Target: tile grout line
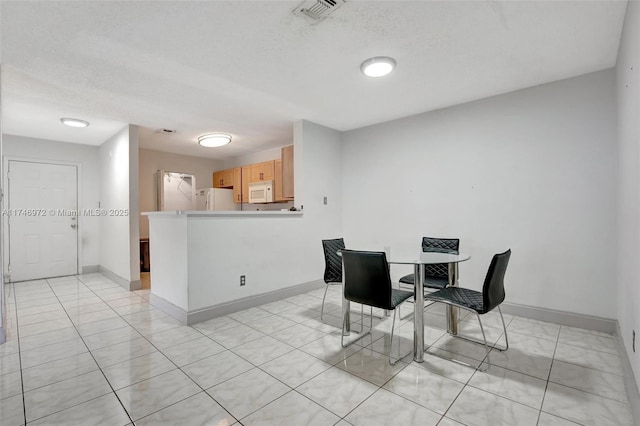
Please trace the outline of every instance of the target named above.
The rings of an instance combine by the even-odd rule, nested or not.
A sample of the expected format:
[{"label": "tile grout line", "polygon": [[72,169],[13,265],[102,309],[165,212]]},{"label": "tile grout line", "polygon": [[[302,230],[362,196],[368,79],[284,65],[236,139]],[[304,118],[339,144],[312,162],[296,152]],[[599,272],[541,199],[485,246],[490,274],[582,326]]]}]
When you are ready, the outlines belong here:
[{"label": "tile grout line", "polygon": [[[311,380],[316,377],[317,377],[317,375],[313,377],[306,380],[306,381],[296,387],[303,386],[301,385]],[[223,345],[220,346],[224,347],[227,351],[228,350],[235,354],[236,353],[232,351],[232,348],[227,348]],[[332,365],[332,367],[333,367],[342,362],[343,361],[339,361]],[[359,352],[363,349],[365,349],[365,347],[360,347],[357,352]],[[246,325],[246,324],[241,322],[237,320],[235,321],[238,321],[239,325],[242,324]],[[372,342],[368,344],[367,347],[372,345],[375,342]],[[161,349],[155,348],[158,349],[160,353],[164,354]],[[282,384],[284,384],[289,387],[290,387],[290,389],[295,390],[295,388],[292,388],[284,383]],[[265,371],[261,369],[260,366],[256,365],[261,371]],[[321,407],[323,406],[317,403],[318,402],[313,401],[314,403],[320,405]],[[215,340],[210,337],[205,335],[205,337],[209,337],[211,340]],[[384,337],[382,335],[380,338],[375,341],[377,341]],[[346,372],[348,372],[346,373],[353,374],[347,371],[343,370],[341,370]],[[96,294],[101,300],[103,300],[100,296]],[[331,334],[330,332],[329,334],[322,332],[326,335],[324,336]],[[371,348],[369,349],[373,351],[379,353]],[[125,320],[129,325],[131,325],[126,319]],[[323,373],[325,371],[318,373],[318,375]],[[384,383],[382,386],[379,386],[379,388],[382,388],[383,385],[384,387]],[[297,324],[301,324],[303,323],[297,322]],[[291,350],[296,349],[300,349],[298,348],[294,348]],[[349,355],[351,356],[355,354],[356,353]],[[247,360],[249,362],[254,365],[256,364],[254,364]],[[150,342],[154,347],[156,346],[154,345]],[[325,361],[321,359],[321,361],[327,362]],[[146,338],[143,334],[142,337],[144,337]],[[368,381],[369,380],[363,379],[366,381]],[[242,358],[240,355],[236,354],[237,355],[241,357]],[[283,356],[287,355],[285,354],[281,356]],[[264,372],[268,374],[270,373]],[[203,334],[202,332],[199,333]],[[321,336],[319,339],[322,338]],[[290,350],[288,353],[291,352]],[[322,407],[325,408],[326,410],[326,407]],[[122,315],[119,316],[122,317]],[[199,330],[198,330],[196,331],[201,331]],[[270,336],[268,335],[267,335],[265,336]],[[313,343],[311,342],[310,342],[308,343]],[[238,377],[236,376],[235,376],[233,377]],[[357,376],[356,376],[354,377],[359,377]],[[301,393],[299,392],[298,392],[296,393]],[[330,410],[329,410],[330,412],[332,411]],[[232,378],[228,379],[229,380]],[[383,353],[382,355],[384,355]],[[391,380],[390,378],[389,380]],[[376,386],[378,386],[377,384]],[[420,405],[419,403],[418,405]],[[135,327],[134,328],[135,330]],[[277,378],[276,379],[277,381]]]},{"label": "tile grout line", "polygon": [[[335,366],[336,365],[327,362],[303,351],[299,348],[293,347],[292,350],[271,360],[259,365],[256,365],[247,360],[246,361],[254,365],[259,370],[291,389],[280,396],[261,407],[244,416],[237,421],[243,420],[260,410],[282,398],[292,392],[295,392],[309,400],[324,409],[330,412],[340,418],[340,416],[317,402],[312,400],[305,395],[297,391],[297,388],[319,376]],[[261,367],[265,364],[289,354],[296,350],[317,359],[330,365],[330,367],[309,378],[295,387],[289,385],[262,368]],[[303,346],[324,338],[327,334],[324,336],[304,344]],[[233,378],[226,380],[211,387],[214,387]],[[296,321],[296,325],[304,325],[301,323]],[[341,362],[340,360],[336,364]],[[291,327],[287,327],[286,329]],[[234,377],[238,377],[239,375]],[[236,354],[241,357],[240,355]]]},{"label": "tile grout line", "polygon": [[18,346],[18,354],[20,373],[21,387],[22,395],[23,411],[24,425],[28,424],[27,423],[26,412],[26,403],[25,398],[24,383],[22,363],[22,354],[20,340],[20,335],[18,313],[18,304],[16,296],[15,287],[15,283],[11,283],[15,308],[16,333],[16,337]]},{"label": "tile grout line", "polygon": [[[293,347],[292,350],[260,365],[253,364],[251,361],[232,351],[232,348],[228,348],[226,349],[245,360],[251,364],[256,368],[289,388],[289,391],[286,392],[263,406],[249,413],[238,420],[239,422],[245,419],[250,416],[254,413],[260,410],[282,398],[292,392],[294,392],[331,413],[337,416],[341,421],[345,419],[329,409],[296,390],[301,386],[310,381],[329,370],[337,366],[337,365],[343,361],[341,359],[334,364],[329,363],[322,359],[307,353],[299,348]],[[317,359],[330,365],[330,367],[309,378],[295,387],[289,385],[262,368],[261,367],[265,364],[274,360],[285,356],[289,354],[295,350],[297,350],[305,354]],[[290,321],[295,322],[295,324],[284,328],[283,330],[290,328],[296,325],[305,325],[298,321],[294,321],[289,318],[284,317],[277,314],[272,315],[277,315]],[[321,332],[325,335],[305,344],[302,346],[312,343],[325,337],[332,333],[325,333],[319,330],[314,329],[311,327],[308,328]],[[210,389],[221,384],[233,379],[245,373],[244,372],[217,384],[208,389]],[[365,379],[360,378],[345,370],[340,370],[352,375],[357,378],[367,381],[368,383],[372,383]],[[362,346],[359,350],[348,356],[352,356],[364,349]],[[301,307],[312,309],[306,306],[297,305]],[[250,328],[254,328],[247,324],[241,323],[250,327]],[[265,336],[275,338],[269,334]],[[229,317],[236,321],[241,322],[231,317]],[[288,303],[294,303],[293,301]],[[254,330],[261,331],[256,329]],[[278,331],[283,331],[281,330],[277,330]],[[373,385],[377,386],[376,384]]]},{"label": "tile grout line", "polygon": [[[256,340],[266,336],[267,337],[275,338],[272,334],[283,330],[277,330],[272,333],[268,334],[254,328],[249,324],[233,319],[240,325],[244,325],[259,332],[264,335],[255,339],[252,339],[239,345],[234,346],[233,348],[229,348],[221,344],[220,345],[224,350],[232,353],[242,359],[246,361],[255,368],[265,373],[276,380],[284,384],[289,390],[282,395],[270,402],[257,409],[243,417],[242,419],[246,419],[247,417],[280,399],[281,398],[291,393],[291,391],[295,391],[299,395],[310,401],[314,404],[341,418],[341,420],[347,422],[346,417],[377,393],[388,383],[401,372],[404,368],[400,370],[383,384],[380,386],[374,384],[377,388],[371,395],[357,405],[350,411],[342,417],[338,415],[329,409],[323,406],[321,403],[317,402],[303,394],[299,390],[299,388],[310,381],[321,375],[333,367],[340,368],[336,366],[344,362],[344,357],[340,360],[335,363],[328,363],[331,367],[307,379],[303,382],[296,386],[295,388],[288,385],[270,374],[260,367],[266,363],[258,365],[253,363],[249,360],[238,354],[233,351],[234,348],[238,347]],[[206,334],[202,331],[191,326],[190,327],[196,331],[202,336],[187,340],[187,341],[175,344],[164,349],[161,349],[150,341],[151,337],[156,333],[151,333],[146,335],[139,332],[136,327],[132,325],[128,320],[107,302],[102,299],[102,297],[86,284],[84,281],[78,280],[80,282],[85,286],[97,297],[105,303],[106,303],[108,307],[116,313],[120,319],[121,319],[126,323],[142,337],[155,349],[166,358],[179,370],[188,377],[193,382],[195,382],[190,376],[182,371],[182,367],[178,367],[176,363],[165,355],[164,351],[171,348],[176,347],[194,340],[198,339],[202,337],[206,337],[217,344],[220,344],[215,339]],[[556,383],[550,381],[551,373],[553,367],[557,362],[561,362],[561,360],[556,360],[556,355],[560,341],[561,327],[555,339],[555,344],[552,356],[551,357],[551,366],[547,375],[544,392],[540,408],[538,411],[537,423],[539,423],[542,412],[542,408],[545,400],[549,384],[550,383]],[[449,411],[465,388],[470,387],[475,389],[479,389],[469,384],[472,379],[478,374],[477,367],[476,369],[467,380],[461,390],[458,394],[453,400],[445,412],[441,417],[437,424],[439,424],[443,421],[446,414]],[[26,421],[26,409],[25,398],[22,362],[21,356],[22,350],[20,346],[19,336],[18,338],[18,352],[20,360],[21,381],[22,387],[23,408],[23,412],[25,423]],[[304,344],[303,346],[310,344],[327,336],[333,335],[332,333],[328,333],[323,330],[315,328],[311,326],[304,324],[300,322],[300,318],[293,320],[289,318],[280,316],[295,323],[294,325],[303,325],[317,331],[322,333],[324,335],[310,342]],[[83,343],[87,348],[93,359],[96,364],[109,384],[112,391],[115,394],[113,387],[102,370],[101,366],[97,362],[93,356],[93,351],[87,346],[83,336],[78,332],[78,326],[72,321],[71,321],[74,328],[79,335]],[[292,347],[293,349],[275,358],[284,357],[288,356],[294,350],[298,350],[312,357],[321,361],[326,362],[325,360],[314,355],[306,352],[298,347]],[[384,336],[369,343],[365,346],[359,346],[357,351],[349,356],[350,357],[367,348],[371,351],[380,354],[380,352],[374,350],[371,346],[376,342],[384,337]],[[168,408],[194,396],[195,395],[190,396],[160,409],[144,416],[147,417],[152,415],[158,412]],[[568,388],[574,389],[578,390],[587,394],[591,394],[605,399],[610,399],[616,402],[621,403],[620,401],[599,395],[579,389],[568,386]],[[65,313],[69,319],[71,319],[66,307],[63,305],[58,296],[54,290],[54,295],[55,295],[59,305],[61,305]],[[426,407],[400,395],[393,393],[395,395],[399,396],[404,399],[410,402],[426,409],[433,412],[430,408]],[[505,370],[514,372],[529,377],[533,377],[540,380],[538,377],[532,376],[521,372],[504,367],[499,367],[505,369]],[[527,405],[508,399],[492,392],[481,390],[488,393],[507,400],[526,406]],[[232,418],[235,418],[231,413],[223,407],[221,403],[220,405],[217,400],[210,395],[208,395],[211,399],[217,403],[226,411],[227,411]],[[217,384],[211,387],[217,386],[228,381],[233,379],[245,373],[244,372]],[[361,378],[348,371],[340,369],[340,370],[349,374],[357,378],[365,381],[371,383],[373,383],[369,381]],[[116,394],[117,399],[119,400],[120,404],[123,408],[127,414],[130,420],[132,420],[132,418],[124,407],[122,403]],[[16,293],[14,288],[13,296],[14,302],[17,306],[17,302],[18,296]],[[15,314],[16,320],[16,325],[18,324],[18,320],[17,316],[18,310],[16,306]],[[201,386],[197,383],[195,383],[201,390],[208,394],[206,390]],[[144,380],[148,380],[154,377],[167,373],[168,372],[164,372],[151,377]],[[307,306],[298,305],[298,307],[310,309],[310,310],[315,311]],[[166,331],[170,331],[171,329],[157,331],[157,334],[162,333]],[[53,290],[52,284],[47,280],[46,282],[51,289]],[[263,310],[271,315],[281,316],[280,315]],[[608,373],[594,368],[590,368],[590,369],[604,373]],[[486,354],[484,358],[480,363],[481,366],[485,362],[484,359],[486,359]],[[184,365],[190,365],[196,362],[198,362],[201,360],[198,360],[191,363]],[[444,336],[447,336],[445,334],[437,339],[436,342]],[[498,337],[498,341],[499,339],[505,333],[500,333],[502,334]],[[126,314],[129,315],[133,315],[138,312]],[[453,380],[445,375],[441,375],[444,377]],[[51,413],[46,415],[49,416],[55,413]],[[141,299],[145,299],[144,298],[139,295],[138,295]],[[285,341],[280,341],[286,344],[288,343]],[[144,301],[148,304],[148,299]],[[101,320],[97,320],[96,322],[103,321]],[[143,382],[140,381],[133,384]],[[130,358],[135,359],[140,357]],[[77,404],[75,406],[82,404],[83,403]],[[518,335],[520,333],[514,332]],[[578,347],[578,346],[571,345],[571,346]],[[463,357],[465,355],[459,354]],[[237,421],[241,424],[240,420]],[[69,301],[73,303],[73,300]],[[607,353],[606,351],[601,353]],[[615,355],[614,353],[609,355]],[[411,366],[411,363],[407,364]],[[607,374],[613,374],[612,372]],[[115,300],[120,300],[116,298]],[[294,327],[292,325],[289,327]],[[542,338],[544,340],[548,340],[546,339]],[[168,341],[171,343],[171,340]],[[381,355],[385,355],[384,353]],[[141,355],[141,357],[145,355]],[[558,384],[564,386],[564,385]]]},{"label": "tile grout line", "polygon": [[[381,385],[378,385],[368,380],[355,375],[351,372],[344,370],[340,369],[356,377],[378,386],[378,389],[358,404],[346,414],[342,419],[347,423],[346,417],[357,409],[361,406],[368,400],[381,390],[383,390],[383,387],[410,365],[412,364],[412,362],[406,363],[400,359],[398,361],[406,364],[405,366]],[[391,391],[384,389],[384,390],[393,394],[411,403],[415,404],[436,414],[440,416],[440,414],[431,409],[424,406],[408,399],[403,396]],[[346,358],[348,358],[365,349],[384,337],[383,336],[368,344],[367,347],[361,347],[359,351]],[[379,354],[380,353],[372,349],[368,349]],[[441,415],[441,418],[438,423],[442,420],[443,415]],[[338,361],[337,365],[343,361]],[[443,337],[442,335],[440,338],[436,340],[436,341]],[[411,320],[406,321],[410,322]]]},{"label": "tile grout line", "polygon": [[[93,354],[89,349],[83,337],[78,330],[77,326],[71,319],[69,315],[65,306],[61,302],[52,287],[48,279],[45,279],[45,281],[51,290],[53,291],[56,298],[60,304],[75,330],[90,355],[109,386],[112,392],[117,399],[126,414],[131,422],[133,423],[133,420],[122,403],[119,397],[116,393],[111,384],[108,380],[101,367],[97,362]],[[52,415],[77,406],[82,404],[96,399],[105,395],[101,395],[96,398],[81,402],[70,407],[54,412],[53,412],[41,417],[42,418]],[[83,286],[87,287],[93,292],[93,290],[88,287],[86,283],[78,278],[76,278],[77,282],[81,282]],[[25,415],[25,422],[26,420],[26,414]],[[26,406],[24,411],[26,412]]]},{"label": "tile grout line", "polygon": [[[438,423],[439,424],[446,416],[449,412],[464,390],[469,386],[475,388],[475,387],[469,385],[469,383],[474,376],[479,373],[479,368],[484,364],[487,357],[495,348],[490,348],[489,354],[485,354],[482,360],[479,360],[479,364],[469,378],[464,384],[464,385],[449,405],[442,416],[442,417]],[[504,335],[504,330],[499,336],[495,343],[499,340],[502,335]],[[450,334],[445,330],[445,333],[440,339]],[[452,353],[455,355],[462,355],[458,354]],[[468,357],[472,359],[474,358]]]},{"label": "tile grout line", "polygon": [[[223,409],[233,418],[240,423],[240,419],[238,419],[227,409],[218,401],[209,394],[205,388],[204,388],[193,379],[181,368],[203,360],[197,360],[180,367],[175,362],[165,355],[163,351],[152,343],[144,334],[140,333],[142,337],[160,353],[172,363],[174,364],[177,370],[179,370],[197,386]],[[220,352],[221,353],[226,351],[230,352],[251,364],[255,368],[259,369],[267,374],[269,374],[258,366],[254,364],[240,355],[233,352],[232,348],[226,346],[212,338],[208,335],[205,335],[202,331],[191,326],[188,326],[193,329],[202,335],[202,337],[205,337],[214,342],[224,348],[224,351]],[[147,415],[142,418],[147,417],[152,415],[167,408],[177,404],[193,396],[193,395],[188,397],[162,408]],[[212,386],[213,387],[226,382],[235,378],[247,372],[243,372],[238,374]],[[164,372],[159,374],[140,381],[135,383],[140,383],[144,381],[162,375],[168,372]],[[244,323],[237,320],[232,317],[228,317],[239,323],[238,326],[242,325],[248,326],[253,329],[253,328]],[[241,344],[234,347],[240,346],[245,343],[249,343],[260,338],[270,336],[265,334],[265,335]],[[121,318],[131,327],[137,330],[133,325],[120,315]],[[291,389],[289,392],[285,393],[286,395],[295,389],[283,382],[280,382]],[[265,406],[270,404],[285,395],[281,396],[272,401],[265,405]],[[285,354],[280,356],[283,356],[298,348],[294,348]],[[183,344],[179,343],[175,345],[168,348],[176,346]],[[254,412],[265,407],[263,406],[254,411]],[[167,331],[172,329],[164,330],[162,331]],[[274,379],[279,380],[275,376]],[[211,356],[219,355],[215,354]],[[300,324],[299,322],[295,324]],[[195,340],[194,338],[190,340]],[[202,359],[209,358],[206,357]],[[238,327],[234,326],[233,328]],[[255,329],[253,330],[260,331]],[[190,342],[188,341],[183,343]],[[242,417],[244,418],[248,416]],[[100,297],[99,295],[96,296]]]},{"label": "tile grout line", "polygon": [[543,397],[538,414],[538,418],[535,425],[539,424],[541,415],[543,411],[544,403],[546,397],[554,362],[555,361],[555,357],[560,337],[561,326],[556,337],[556,344],[555,344],[550,366],[546,381],[545,386]]},{"label": "tile grout line", "polygon": [[[203,392],[207,394],[210,398],[223,408],[231,417],[235,418],[238,423],[242,424],[240,419],[244,419],[252,414],[257,411],[271,404],[279,399],[295,390],[296,389],[283,382],[278,378],[273,376],[268,372],[259,367],[265,363],[257,365],[249,360],[234,352],[233,353],[233,348],[244,345],[244,344],[252,342],[259,339],[263,337],[270,337],[275,338],[270,335],[268,335],[250,326],[246,323],[244,323],[232,317],[228,317],[237,322],[239,327],[239,325],[244,325],[263,334],[264,335],[256,338],[257,339],[252,339],[239,345],[230,348],[217,341],[209,335],[205,335],[200,330],[190,326],[188,326],[197,331],[209,339],[218,344],[225,349],[225,351],[231,352],[233,354],[244,360],[250,364],[255,368],[270,376],[284,385],[289,388],[289,391],[270,402],[259,408],[246,415],[239,419],[237,418],[218,401],[212,396],[201,386],[196,382],[190,376],[174,363],[174,365],[199,387],[201,388]],[[207,389],[210,389],[221,384],[229,381],[251,370],[251,369],[244,372],[238,374],[212,386]],[[276,359],[285,356],[289,354],[295,350],[299,350],[299,348],[292,347],[292,350],[273,359]],[[148,415],[149,416],[155,413],[178,403],[185,400],[182,400],[177,402]],[[285,327],[285,329],[292,327],[296,325],[303,324],[296,321],[295,324],[289,327]],[[197,360],[185,365],[185,366],[193,364],[203,360]],[[318,405],[324,409],[328,409],[322,406],[316,402],[311,401]],[[310,380],[316,377],[317,375],[304,382],[305,383]],[[322,372],[318,373],[319,375],[328,370],[323,370]],[[232,329],[238,326],[235,326],[224,330]],[[160,352],[166,357],[160,349],[156,348]],[[167,357],[172,363],[174,362]],[[271,313],[265,310],[263,311],[267,312],[271,314]],[[155,347],[150,341],[149,343]],[[277,315],[276,313],[271,315]],[[319,340],[321,337],[315,340]],[[181,344],[177,344],[176,347]],[[281,317],[287,319],[289,318]],[[216,354],[211,356],[218,355]],[[207,357],[202,359],[209,358]],[[271,360],[266,362],[273,361]],[[123,318],[125,321],[127,320]],[[185,399],[191,398],[189,397]]]},{"label": "tile grout line", "polygon": [[[494,395],[501,398],[523,406],[531,408],[539,412],[538,417],[542,407],[542,403],[541,401],[540,410],[516,400],[500,394],[480,388],[470,384],[471,378],[480,371],[476,370],[472,376],[469,380],[465,387],[468,386],[475,389]],[[538,377],[515,370],[510,369],[496,364],[494,364],[495,367],[524,376],[545,382],[545,391],[549,380],[542,379]],[[493,352],[494,348],[490,351]],[[503,332],[501,336],[505,333]],[[548,375],[550,375],[550,371]],[[553,357],[552,360],[553,363]]]},{"label": "tile grout line", "polygon": [[[172,360],[168,357],[156,346],[147,338],[147,336],[139,332],[135,326],[134,326],[121,315],[110,306],[107,301],[105,301],[99,294],[93,293],[111,308],[118,316],[120,318],[127,323],[129,327],[133,328],[137,332],[153,347],[164,357],[175,366],[177,370],[178,370],[188,378],[192,382],[197,386],[205,393],[207,392],[185,372]],[[169,407],[173,406],[190,398],[196,394],[187,396],[187,397],[168,405],[150,413],[134,421],[131,415],[123,404],[107,377],[105,374],[105,379],[109,384],[117,398],[130,420],[133,425],[135,422],[147,417],[152,416],[152,415]],[[163,374],[169,373],[170,371],[164,372],[147,378],[143,380],[130,384],[122,388],[123,389],[145,381],[159,376]],[[236,418],[217,401],[207,394],[210,397],[228,413],[231,417],[235,419]],[[209,337],[203,334],[200,330],[195,329],[191,327],[193,329],[205,337]],[[170,329],[160,331],[160,332],[165,331],[172,330]],[[100,365],[96,362],[104,375],[100,366]],[[124,363],[131,359],[123,361]],[[150,304],[148,300],[145,302]],[[139,357],[145,356],[144,354]],[[87,285],[84,282],[82,283]],[[180,344],[174,345],[176,346]],[[136,296],[140,297],[139,295]],[[227,350],[229,349],[224,348]],[[116,300],[118,299],[113,299]],[[93,353],[92,356],[93,358]],[[136,358],[131,358],[134,359]]]},{"label": "tile grout line", "polygon": [[[560,332],[558,338],[554,352],[552,360],[552,364],[549,373],[547,381],[547,385],[545,388],[545,398],[547,389],[549,383],[551,383],[591,395],[607,400],[626,405],[630,405],[629,402],[623,402],[613,398],[605,396],[599,394],[575,387],[553,381],[550,380],[551,372],[556,361],[555,356],[557,349],[557,344],[563,344],[570,345],[568,344],[560,342]],[[577,364],[562,360],[557,360],[558,362],[562,362],[567,364],[576,366],[601,373],[608,374],[618,377],[623,378],[623,376],[601,370],[594,368]],[[563,418],[559,416],[553,413],[554,416],[561,418]],[[572,422],[574,420],[565,419]],[[605,353],[605,352],[596,351],[596,352]],[[570,346],[576,347],[578,346],[571,345]],[[542,405],[540,410],[542,413]],[[588,349],[586,348],[579,348],[582,349]],[[614,353],[609,355],[615,355]],[[626,389],[625,394],[626,396]],[[544,397],[543,402],[544,404]]]}]

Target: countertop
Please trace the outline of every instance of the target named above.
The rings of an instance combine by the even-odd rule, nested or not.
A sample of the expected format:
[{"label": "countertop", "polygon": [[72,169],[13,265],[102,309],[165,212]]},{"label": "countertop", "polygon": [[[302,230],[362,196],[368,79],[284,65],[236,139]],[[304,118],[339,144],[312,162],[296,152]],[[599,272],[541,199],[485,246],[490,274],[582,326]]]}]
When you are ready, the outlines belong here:
[{"label": "countertop", "polygon": [[188,211],[178,211],[161,211],[141,212],[141,215],[152,217],[162,217],[166,218],[171,217],[239,217],[300,217],[303,215],[303,211],[272,211],[274,210],[266,211],[202,211],[198,210]]}]

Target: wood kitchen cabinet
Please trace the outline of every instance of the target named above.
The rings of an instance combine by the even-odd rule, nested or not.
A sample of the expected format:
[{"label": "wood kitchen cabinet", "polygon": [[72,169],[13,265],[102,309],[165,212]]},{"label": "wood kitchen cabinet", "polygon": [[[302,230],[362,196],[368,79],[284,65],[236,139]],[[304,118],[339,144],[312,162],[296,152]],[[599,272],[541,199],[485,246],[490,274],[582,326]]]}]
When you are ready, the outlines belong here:
[{"label": "wood kitchen cabinet", "polygon": [[275,167],[274,190],[274,202],[281,202],[285,201],[282,195],[282,160],[275,160],[274,167]]},{"label": "wood kitchen cabinet", "polygon": [[274,183],[274,202],[284,202],[293,200],[293,145],[282,147],[281,155],[281,159],[252,164],[225,170],[217,171],[213,173],[213,188],[233,188],[233,198],[235,203],[249,203],[249,183],[272,180]]},{"label": "wood kitchen cabinet", "polygon": [[218,171],[213,173],[213,188],[232,188],[234,185],[234,169],[230,169],[226,170]]},{"label": "wood kitchen cabinet", "polygon": [[258,182],[268,180],[274,180],[275,170],[275,160],[274,160],[264,162],[252,164],[250,166],[250,182]]},{"label": "wood kitchen cabinet", "polygon": [[250,166],[248,165],[247,166],[243,166],[242,165],[241,170],[242,181],[241,179],[242,186],[241,184],[242,190],[242,202],[247,203],[249,202],[249,192],[250,170]]},{"label": "wood kitchen cabinet", "polygon": [[274,193],[274,202],[282,202],[291,201],[294,199],[293,186],[293,145],[289,145],[281,149],[281,159],[275,160],[274,167],[275,165]]},{"label": "wood kitchen cabinet", "polygon": [[234,183],[233,188],[233,197],[235,203],[247,203],[249,200],[249,192],[248,187],[250,176],[250,166],[244,166],[240,167],[233,168],[233,179]]},{"label": "wood kitchen cabinet", "polygon": [[233,169],[234,174],[233,181],[234,179],[233,193],[233,197],[234,203],[242,203],[242,185],[237,183],[242,181],[242,172],[241,174],[242,169],[241,167],[237,167]]},{"label": "wood kitchen cabinet", "polygon": [[281,150],[282,174],[282,197],[287,200],[294,200],[294,150],[294,145],[284,146]]},{"label": "wood kitchen cabinet", "polygon": [[275,168],[274,191],[274,202],[283,202],[292,201],[294,197],[285,197],[283,191],[284,187],[284,183],[283,174],[284,176],[283,160],[275,160]]}]

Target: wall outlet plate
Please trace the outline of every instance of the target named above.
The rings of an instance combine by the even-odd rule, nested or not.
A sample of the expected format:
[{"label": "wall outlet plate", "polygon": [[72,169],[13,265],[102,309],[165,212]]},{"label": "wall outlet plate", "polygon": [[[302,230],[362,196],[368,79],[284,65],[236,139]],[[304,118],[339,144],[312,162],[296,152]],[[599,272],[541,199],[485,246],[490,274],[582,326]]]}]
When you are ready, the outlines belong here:
[{"label": "wall outlet plate", "polygon": [[240,286],[244,286],[246,283],[246,277],[245,275],[241,275],[240,278]]}]

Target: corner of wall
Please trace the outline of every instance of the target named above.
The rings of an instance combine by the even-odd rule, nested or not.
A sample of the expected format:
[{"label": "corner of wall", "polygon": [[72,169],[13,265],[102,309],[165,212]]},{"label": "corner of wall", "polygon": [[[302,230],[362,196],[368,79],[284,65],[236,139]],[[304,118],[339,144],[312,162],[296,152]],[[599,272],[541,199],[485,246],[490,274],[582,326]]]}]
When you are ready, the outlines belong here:
[{"label": "corner of wall", "polygon": [[136,289],[140,289],[140,253],[139,249],[140,231],[139,187],[139,138],[138,127],[133,125],[129,125],[129,235],[130,257],[130,281],[138,283]]},{"label": "corner of wall", "polygon": [[[131,217],[135,213],[137,221],[137,200],[132,213],[130,199],[131,189],[130,185],[131,173],[130,161],[132,145],[130,138],[130,132],[134,135],[133,143],[137,150],[137,127],[127,125],[102,144],[99,149],[100,173],[100,207],[104,213],[100,215],[100,247],[99,264],[121,277],[128,282],[138,280],[139,276],[132,276],[132,257],[140,256],[137,249],[132,254]],[[134,183],[138,179],[134,177]]]},{"label": "corner of wall", "polygon": [[640,332],[640,276],[637,266],[637,259],[640,255],[640,239],[637,231],[640,227],[640,195],[640,129],[637,124],[640,120],[640,70],[638,65],[640,61],[640,1],[628,1],[622,30],[616,66],[617,124],[618,175],[617,208],[617,317],[620,333],[621,347],[636,378],[636,389],[640,384],[640,357],[632,349],[633,345],[632,338],[634,331]]}]

